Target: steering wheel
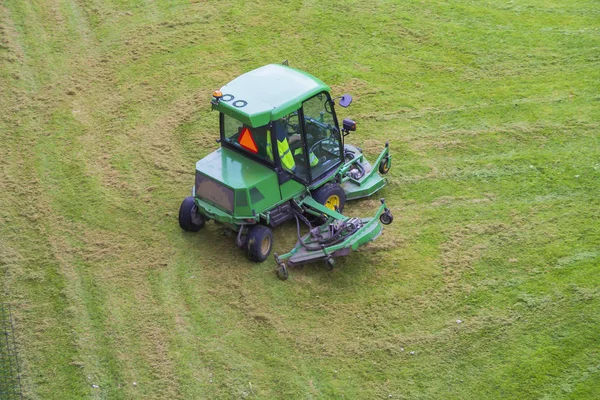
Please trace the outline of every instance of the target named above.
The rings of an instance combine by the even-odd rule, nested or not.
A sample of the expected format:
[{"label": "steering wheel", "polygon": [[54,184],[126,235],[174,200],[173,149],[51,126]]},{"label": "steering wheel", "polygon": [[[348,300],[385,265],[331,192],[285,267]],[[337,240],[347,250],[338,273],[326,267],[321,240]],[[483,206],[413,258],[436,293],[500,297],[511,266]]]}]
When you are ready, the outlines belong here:
[{"label": "steering wheel", "polygon": [[309,154],[310,154],[314,153],[317,147],[322,145],[322,143],[329,140],[329,138],[324,138],[319,140],[312,145],[309,150]]}]

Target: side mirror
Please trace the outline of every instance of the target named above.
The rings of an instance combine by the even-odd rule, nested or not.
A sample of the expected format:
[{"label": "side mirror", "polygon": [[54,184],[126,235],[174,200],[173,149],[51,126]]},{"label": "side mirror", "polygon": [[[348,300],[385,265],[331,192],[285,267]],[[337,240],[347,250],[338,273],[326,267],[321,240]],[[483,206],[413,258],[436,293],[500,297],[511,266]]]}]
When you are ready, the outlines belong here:
[{"label": "side mirror", "polygon": [[350,131],[356,131],[356,122],[348,118],[347,118],[343,120],[343,126],[344,136],[348,135]]},{"label": "side mirror", "polygon": [[345,108],[348,107],[351,103],[353,99],[351,95],[347,94],[344,94],[341,98],[339,102],[339,105]]}]

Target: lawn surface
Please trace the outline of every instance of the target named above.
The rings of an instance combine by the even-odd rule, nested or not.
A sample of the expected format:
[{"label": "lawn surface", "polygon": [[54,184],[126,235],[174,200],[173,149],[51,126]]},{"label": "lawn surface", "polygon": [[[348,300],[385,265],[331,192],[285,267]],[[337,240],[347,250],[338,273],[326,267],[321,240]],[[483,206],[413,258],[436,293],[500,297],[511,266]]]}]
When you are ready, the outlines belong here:
[{"label": "lawn surface", "polygon": [[[594,399],[600,392],[600,9],[596,0],[384,1],[302,2],[166,0],[0,0],[0,277],[3,301],[12,307],[25,396],[32,399],[130,398],[149,399]],[[388,140],[394,157],[388,185],[373,199],[348,204],[344,214],[364,217],[373,214],[382,195],[394,212],[395,220],[377,241],[337,263],[332,273],[319,264],[292,271],[289,282],[276,280],[273,259],[254,265],[213,222],[197,234],[182,233],[177,223],[178,207],[193,185],[195,161],[217,148],[217,116],[209,107],[210,93],[245,71],[285,59],[331,84],[334,94],[353,93],[355,102],[338,114],[357,120],[358,130],[347,138],[373,159]],[[289,223],[275,232],[275,251],[284,252],[294,244],[295,226]]]}]

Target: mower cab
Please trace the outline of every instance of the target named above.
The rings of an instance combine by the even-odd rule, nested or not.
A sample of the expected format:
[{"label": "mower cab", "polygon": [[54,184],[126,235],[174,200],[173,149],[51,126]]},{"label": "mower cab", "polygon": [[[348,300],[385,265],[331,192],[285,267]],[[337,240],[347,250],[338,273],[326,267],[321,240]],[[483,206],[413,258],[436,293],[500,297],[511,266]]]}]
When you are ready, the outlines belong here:
[{"label": "mower cab", "polygon": [[254,261],[264,261],[272,251],[272,228],[294,218],[299,226],[301,221],[309,227],[310,234],[299,238],[297,246],[288,253],[276,257],[279,278],[286,279],[288,275],[286,261],[291,266],[322,259],[333,265],[332,257],[342,255],[375,238],[381,233],[381,223],[391,223],[392,217],[383,200],[374,218],[364,219],[348,218],[341,214],[345,201],[371,195],[383,187],[387,182],[381,175],[386,174],[392,164],[387,143],[373,166],[366,160],[359,148],[344,143],[345,137],[357,128],[353,120],[345,119],[340,127],[336,114],[334,100],[342,107],[349,106],[353,98],[347,94],[332,100],[329,87],[311,75],[284,65],[267,65],[242,75],[213,93],[212,108],[219,112],[221,148],[196,163],[196,182],[191,196],[185,199],[180,209],[179,222],[184,231],[197,231],[207,220],[212,219],[235,232],[237,245],[246,249],[248,257]]}]

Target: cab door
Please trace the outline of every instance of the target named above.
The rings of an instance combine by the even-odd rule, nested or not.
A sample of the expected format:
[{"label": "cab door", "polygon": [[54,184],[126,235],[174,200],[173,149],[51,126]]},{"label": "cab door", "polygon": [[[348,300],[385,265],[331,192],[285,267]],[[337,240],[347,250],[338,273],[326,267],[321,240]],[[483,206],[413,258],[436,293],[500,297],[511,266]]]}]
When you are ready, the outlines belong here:
[{"label": "cab door", "polygon": [[300,123],[300,110],[297,110],[277,120],[272,122],[272,132],[273,154],[277,154],[277,166],[282,200],[287,200],[305,191],[310,178],[310,173],[306,158],[303,156],[306,146],[303,131],[303,124]]},{"label": "cab door", "polygon": [[332,172],[339,167],[343,160],[342,153],[343,155],[341,138],[331,99],[327,92],[322,92],[303,102],[302,112],[303,118],[303,130],[305,137],[305,151],[308,155],[305,159],[309,166],[309,173],[310,181],[313,182]]}]

